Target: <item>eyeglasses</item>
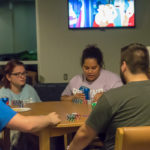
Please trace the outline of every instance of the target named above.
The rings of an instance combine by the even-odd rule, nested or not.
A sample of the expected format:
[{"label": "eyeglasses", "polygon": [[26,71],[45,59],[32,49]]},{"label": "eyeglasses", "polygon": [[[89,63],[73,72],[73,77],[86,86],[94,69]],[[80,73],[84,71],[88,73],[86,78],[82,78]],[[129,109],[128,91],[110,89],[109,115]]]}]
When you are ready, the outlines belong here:
[{"label": "eyeglasses", "polygon": [[26,72],[21,72],[11,73],[11,75],[18,77],[25,76],[23,77],[27,76],[27,72],[25,71]]}]

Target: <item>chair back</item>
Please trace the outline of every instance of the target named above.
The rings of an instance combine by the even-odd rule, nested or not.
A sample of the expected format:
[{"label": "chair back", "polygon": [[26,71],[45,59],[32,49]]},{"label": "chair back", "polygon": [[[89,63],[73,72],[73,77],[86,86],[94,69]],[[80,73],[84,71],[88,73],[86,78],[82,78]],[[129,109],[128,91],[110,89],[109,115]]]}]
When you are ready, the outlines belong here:
[{"label": "chair back", "polygon": [[150,126],[141,126],[137,127],[122,127],[117,129],[116,133],[115,146],[115,150],[150,150]]},{"label": "chair back", "polygon": [[40,84],[36,84],[34,87],[37,92],[39,96],[42,101],[59,101],[61,96],[61,94],[67,85],[69,83],[38,83]]}]

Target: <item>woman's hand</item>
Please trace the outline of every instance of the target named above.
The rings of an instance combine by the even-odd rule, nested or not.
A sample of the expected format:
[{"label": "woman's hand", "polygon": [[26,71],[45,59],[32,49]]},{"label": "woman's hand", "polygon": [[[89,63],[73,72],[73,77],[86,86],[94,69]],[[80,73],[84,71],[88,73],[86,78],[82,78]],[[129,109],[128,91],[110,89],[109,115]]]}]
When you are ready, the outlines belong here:
[{"label": "woman's hand", "polygon": [[85,96],[84,93],[78,93],[74,95],[73,99],[78,99],[85,100]]}]

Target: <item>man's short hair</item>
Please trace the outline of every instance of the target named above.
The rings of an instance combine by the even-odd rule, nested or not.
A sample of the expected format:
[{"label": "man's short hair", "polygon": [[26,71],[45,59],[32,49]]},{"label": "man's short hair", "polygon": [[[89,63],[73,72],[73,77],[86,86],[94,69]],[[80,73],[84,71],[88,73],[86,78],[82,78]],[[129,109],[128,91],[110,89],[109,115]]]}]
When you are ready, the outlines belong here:
[{"label": "man's short hair", "polygon": [[129,45],[122,48],[121,51],[121,64],[122,64],[124,60],[127,64],[131,72],[131,73],[135,74],[140,73],[146,73],[147,75],[149,68],[149,54],[147,49],[144,45],[137,43],[133,43]]}]

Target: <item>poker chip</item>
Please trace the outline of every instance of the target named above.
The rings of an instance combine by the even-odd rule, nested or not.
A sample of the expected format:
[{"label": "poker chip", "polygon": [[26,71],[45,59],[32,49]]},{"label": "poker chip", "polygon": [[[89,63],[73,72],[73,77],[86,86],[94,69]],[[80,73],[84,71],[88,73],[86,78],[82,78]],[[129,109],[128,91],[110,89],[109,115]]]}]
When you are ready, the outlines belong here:
[{"label": "poker chip", "polygon": [[83,100],[79,99],[73,99],[72,102],[78,104],[83,104]]},{"label": "poker chip", "polygon": [[70,113],[72,114],[67,114],[66,119],[67,117],[67,120],[72,122],[76,120],[80,119],[81,115],[80,115],[77,113]]},{"label": "poker chip", "polygon": [[92,109],[94,109],[97,103],[98,102],[94,102],[90,105],[92,105]]}]

